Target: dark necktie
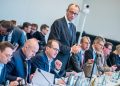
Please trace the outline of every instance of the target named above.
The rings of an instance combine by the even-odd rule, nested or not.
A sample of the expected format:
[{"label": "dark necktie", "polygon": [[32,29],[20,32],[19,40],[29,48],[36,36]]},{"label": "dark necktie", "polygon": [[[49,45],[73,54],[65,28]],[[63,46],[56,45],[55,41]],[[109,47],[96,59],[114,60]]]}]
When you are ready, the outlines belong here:
[{"label": "dark necktie", "polygon": [[71,37],[72,35],[72,23],[69,23],[69,29],[68,27],[70,34]]},{"label": "dark necktie", "polygon": [[29,74],[30,68],[30,64],[28,60],[26,62],[26,82],[29,83],[30,82],[29,78],[30,80]]},{"label": "dark necktie", "polygon": [[5,41],[8,41],[8,35],[5,36]]}]

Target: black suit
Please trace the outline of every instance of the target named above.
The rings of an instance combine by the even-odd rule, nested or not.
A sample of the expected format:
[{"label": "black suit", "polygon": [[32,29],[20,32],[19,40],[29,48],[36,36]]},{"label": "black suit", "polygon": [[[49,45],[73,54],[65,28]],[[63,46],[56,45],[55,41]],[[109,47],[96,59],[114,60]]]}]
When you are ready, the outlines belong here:
[{"label": "black suit", "polygon": [[0,77],[0,85],[4,85],[6,80],[5,78],[6,76],[6,65],[4,65],[4,67],[1,72]]},{"label": "black suit", "polygon": [[68,70],[69,71],[73,70],[77,72],[81,72],[82,70],[82,65],[83,65],[81,61],[82,61],[81,57],[82,59],[81,54],[80,52],[76,54],[72,54],[72,56],[71,56]]},{"label": "black suit", "polygon": [[89,59],[93,59],[94,55],[93,57],[93,49],[88,49],[90,50],[85,51],[85,60],[84,58],[85,62],[85,64],[88,60]]},{"label": "black suit", "polygon": [[67,23],[65,17],[64,17],[62,18],[61,18],[57,20],[52,24],[51,28],[51,32],[50,32],[48,40],[53,39],[55,39],[59,41],[60,43],[60,51],[56,58],[56,59],[60,59],[58,60],[62,61],[63,65],[62,68],[63,71],[66,67],[70,57],[70,53],[71,47],[72,46],[76,43],[76,27],[75,27],[73,23],[72,25],[72,29],[71,27],[72,33],[72,37],[70,34]]},{"label": "black suit", "polygon": [[44,50],[45,46],[46,46],[45,35],[44,36],[41,32],[37,31],[33,34],[33,37],[40,41],[39,44],[39,48],[40,50]]}]

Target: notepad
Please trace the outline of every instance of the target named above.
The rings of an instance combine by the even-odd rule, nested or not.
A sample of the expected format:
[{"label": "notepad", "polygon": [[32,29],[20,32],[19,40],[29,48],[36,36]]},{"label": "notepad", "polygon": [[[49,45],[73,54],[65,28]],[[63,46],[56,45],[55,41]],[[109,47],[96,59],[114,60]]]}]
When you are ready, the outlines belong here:
[{"label": "notepad", "polygon": [[[54,82],[54,74],[51,74],[52,73],[46,72],[46,71],[40,70],[41,72],[40,73],[38,69],[36,71],[33,77],[32,82],[33,83],[33,86],[51,86],[53,83]],[[47,78],[45,79],[45,78]],[[48,79],[46,80],[46,79]]]}]

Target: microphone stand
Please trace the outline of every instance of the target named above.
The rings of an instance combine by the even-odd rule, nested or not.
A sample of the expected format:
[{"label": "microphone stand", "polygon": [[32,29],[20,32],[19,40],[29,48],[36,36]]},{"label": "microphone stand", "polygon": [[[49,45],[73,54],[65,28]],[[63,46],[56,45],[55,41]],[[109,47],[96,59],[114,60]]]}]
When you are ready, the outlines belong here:
[{"label": "microphone stand", "polygon": [[39,68],[38,70],[42,75],[49,84],[49,86],[53,86],[51,83],[41,71]]},{"label": "microphone stand", "polygon": [[91,73],[90,77],[89,84],[90,85],[93,73],[95,65],[97,62],[98,55],[96,53],[96,57],[94,61]]}]

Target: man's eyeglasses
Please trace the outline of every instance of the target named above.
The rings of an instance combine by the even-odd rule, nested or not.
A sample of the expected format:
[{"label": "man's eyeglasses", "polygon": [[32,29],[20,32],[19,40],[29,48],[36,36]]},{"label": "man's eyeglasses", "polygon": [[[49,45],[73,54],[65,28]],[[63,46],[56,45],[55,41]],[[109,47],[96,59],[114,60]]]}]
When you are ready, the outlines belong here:
[{"label": "man's eyeglasses", "polygon": [[50,47],[51,48],[56,51],[59,52],[60,50],[56,48]]},{"label": "man's eyeglasses", "polygon": [[72,11],[67,11],[71,14],[74,14],[76,16],[79,14]]}]

